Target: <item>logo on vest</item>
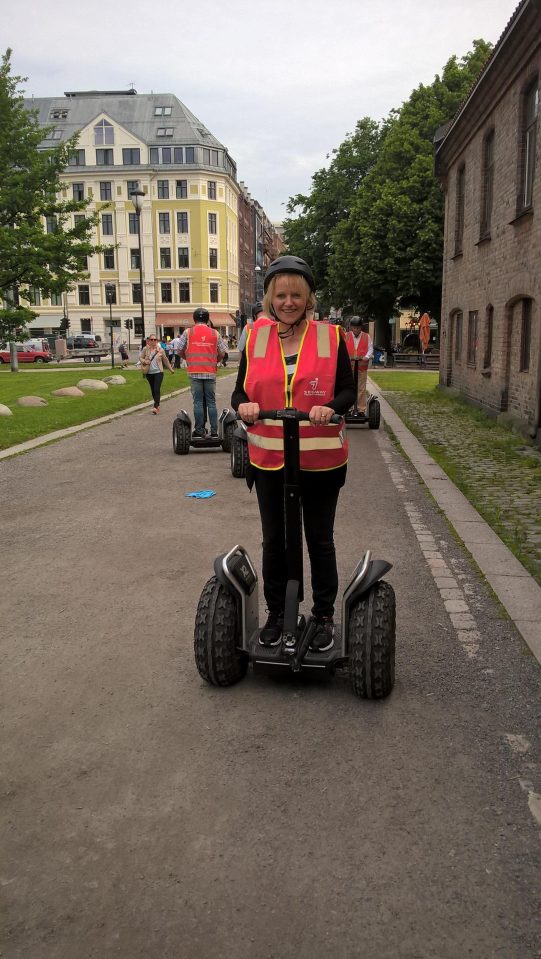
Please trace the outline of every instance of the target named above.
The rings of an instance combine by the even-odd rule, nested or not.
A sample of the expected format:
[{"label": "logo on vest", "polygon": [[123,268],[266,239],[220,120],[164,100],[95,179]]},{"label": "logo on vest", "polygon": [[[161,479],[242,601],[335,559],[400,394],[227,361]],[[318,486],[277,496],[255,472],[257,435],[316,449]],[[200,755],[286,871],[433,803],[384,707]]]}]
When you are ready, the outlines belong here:
[{"label": "logo on vest", "polygon": [[317,390],[318,383],[320,379],[316,377],[308,382],[311,389],[303,391],[305,396],[325,396],[325,390]]}]

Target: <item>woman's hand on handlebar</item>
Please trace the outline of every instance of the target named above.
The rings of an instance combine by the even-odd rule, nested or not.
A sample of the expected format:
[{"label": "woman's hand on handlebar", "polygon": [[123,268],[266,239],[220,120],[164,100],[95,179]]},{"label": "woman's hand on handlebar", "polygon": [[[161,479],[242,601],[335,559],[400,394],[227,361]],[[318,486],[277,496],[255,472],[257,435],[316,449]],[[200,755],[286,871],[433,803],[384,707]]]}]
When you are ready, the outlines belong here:
[{"label": "woman's hand on handlebar", "polygon": [[310,422],[315,426],[324,425],[328,425],[335,412],[332,408],[325,406],[313,406],[309,413]]},{"label": "woman's hand on handlebar", "polygon": [[243,421],[244,422],[250,424],[255,423],[259,416],[260,409],[259,404],[250,402],[246,403],[241,403],[238,408],[238,413]]}]

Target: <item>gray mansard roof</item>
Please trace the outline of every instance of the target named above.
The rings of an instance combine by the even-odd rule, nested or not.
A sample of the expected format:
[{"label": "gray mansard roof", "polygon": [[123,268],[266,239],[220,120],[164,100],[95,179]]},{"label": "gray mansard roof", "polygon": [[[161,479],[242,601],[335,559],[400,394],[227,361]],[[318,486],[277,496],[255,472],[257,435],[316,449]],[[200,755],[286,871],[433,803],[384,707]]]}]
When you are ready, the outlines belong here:
[{"label": "gray mansard roof", "polygon": [[[25,108],[37,110],[40,123],[45,126],[52,125],[63,134],[61,139],[65,140],[90,123],[103,111],[145,143],[154,144],[164,141],[157,137],[157,128],[166,126],[175,128],[173,138],[168,138],[169,143],[197,145],[227,150],[175,95],[169,94],[138,94],[133,91],[90,91],[67,93],[62,97],[25,99]],[[155,115],[156,107],[171,107],[171,115]],[[61,116],[67,110],[67,117]]]}]

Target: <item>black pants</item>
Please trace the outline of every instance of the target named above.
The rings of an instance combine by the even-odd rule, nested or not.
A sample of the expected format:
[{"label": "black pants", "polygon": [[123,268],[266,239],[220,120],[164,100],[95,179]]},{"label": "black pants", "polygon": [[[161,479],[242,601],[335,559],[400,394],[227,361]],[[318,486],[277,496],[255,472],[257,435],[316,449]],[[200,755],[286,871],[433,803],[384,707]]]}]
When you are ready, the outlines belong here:
[{"label": "black pants", "polygon": [[149,383],[153,401],[154,401],[154,408],[159,407],[160,403],[160,398],[161,386],[164,375],[162,371],[158,373],[147,373],[146,377]]},{"label": "black pants", "polygon": [[174,362],[174,368],[176,369],[180,369],[181,367],[181,359],[180,355],[176,354],[175,353]]},{"label": "black pants", "polygon": [[[334,612],[334,604],[338,589],[338,578],[333,534],[335,515],[339,491],[345,480],[346,466],[336,470],[321,472],[301,471],[301,489],[304,529],[311,567],[311,580],[313,599],[312,613],[317,616],[331,616]],[[287,574],[284,516],[283,470],[273,471],[253,469],[263,532],[263,574],[264,594],[269,611],[280,613],[284,608]]]}]

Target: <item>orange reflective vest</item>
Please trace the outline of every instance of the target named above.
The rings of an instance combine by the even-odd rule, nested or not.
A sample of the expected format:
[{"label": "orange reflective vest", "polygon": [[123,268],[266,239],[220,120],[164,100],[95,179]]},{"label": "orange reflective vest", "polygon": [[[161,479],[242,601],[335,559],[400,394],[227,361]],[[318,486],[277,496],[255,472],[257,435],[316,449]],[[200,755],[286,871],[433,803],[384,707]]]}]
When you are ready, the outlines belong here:
[{"label": "orange reflective vest", "polygon": [[362,359],[368,351],[370,345],[368,332],[362,331],[358,341],[357,347],[355,347],[354,336],[353,332],[349,331],[347,335],[346,343],[350,360],[359,359],[359,369],[368,369],[369,365],[369,360]]},{"label": "orange reflective vest", "polygon": [[209,374],[216,375],[218,355],[218,332],[204,324],[197,324],[192,328],[188,328],[186,332],[187,337],[186,354],[186,360],[188,368],[188,375],[199,374]]},{"label": "orange reflective vest", "polygon": [[[327,405],[334,397],[338,349],[340,334],[338,327],[312,321],[307,323],[299,349],[295,368],[289,385],[283,349],[276,323],[266,318],[261,318],[255,322],[248,334],[246,349],[247,367],[243,388],[251,402],[257,402],[261,409],[280,409],[291,406],[308,413],[314,405]],[[304,470],[318,471],[335,469],[347,463],[348,447],[344,425],[314,426],[308,422],[300,422],[300,467]],[[284,464],[282,424],[271,420],[259,420],[254,424],[247,427],[250,463],[262,469],[275,470],[282,468]]]}]

